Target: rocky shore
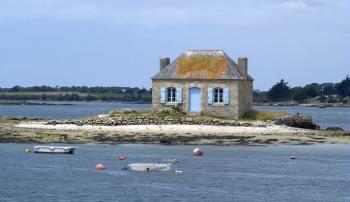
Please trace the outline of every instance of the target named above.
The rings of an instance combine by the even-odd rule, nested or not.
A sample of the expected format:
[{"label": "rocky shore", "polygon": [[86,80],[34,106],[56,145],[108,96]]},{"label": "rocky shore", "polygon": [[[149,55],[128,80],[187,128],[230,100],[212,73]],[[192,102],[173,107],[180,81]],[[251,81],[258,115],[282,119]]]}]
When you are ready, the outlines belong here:
[{"label": "rocky shore", "polygon": [[0,118],[0,142],[35,143],[49,143],[53,142],[70,143],[87,143],[91,142],[98,143],[136,143],[159,144],[190,144],[221,145],[249,145],[304,144],[327,143],[350,143],[350,133],[343,131],[338,128],[330,128],[327,130],[320,130],[318,126],[312,122],[311,117],[297,116],[282,116],[270,121],[256,121],[236,120],[214,117],[180,115],[176,113],[159,113],[155,114],[134,112],[127,113],[112,113],[80,120],[43,120],[37,119],[33,120],[26,118]]},{"label": "rocky shore", "polygon": [[224,119],[201,116],[188,117],[182,116],[168,116],[146,115],[142,115],[128,116],[128,115],[113,117],[112,118],[106,115],[102,115],[102,116],[98,118],[94,117],[86,119],[80,120],[50,120],[46,122],[47,125],[70,124],[79,126],[88,125],[114,126],[129,125],[200,125],[223,126],[259,126],[263,127],[267,124],[273,123],[277,125],[284,125],[298,128],[313,129],[320,129],[320,127],[313,122],[311,116],[288,115],[282,116],[275,118],[271,121],[262,122],[242,121],[235,120],[229,119]]},{"label": "rocky shore", "polygon": [[250,126],[254,123],[248,122],[240,122],[236,120],[230,120],[213,118],[203,117],[183,117],[163,116],[165,117],[158,116],[144,115],[146,116],[140,115],[135,116],[122,116],[114,118],[104,118],[106,117],[98,118],[90,118],[82,120],[53,120],[46,122],[46,125],[72,124],[79,126],[87,125],[104,126],[112,126],[133,125],[203,125],[226,126]]}]

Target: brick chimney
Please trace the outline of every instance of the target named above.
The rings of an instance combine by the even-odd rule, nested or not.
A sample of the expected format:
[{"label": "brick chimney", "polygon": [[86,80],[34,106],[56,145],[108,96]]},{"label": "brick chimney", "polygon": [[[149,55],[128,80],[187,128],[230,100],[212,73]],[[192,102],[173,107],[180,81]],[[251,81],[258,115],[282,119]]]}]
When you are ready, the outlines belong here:
[{"label": "brick chimney", "polygon": [[238,70],[242,75],[243,76],[245,77],[247,73],[248,63],[248,59],[245,57],[239,57],[238,60]]},{"label": "brick chimney", "polygon": [[170,58],[166,58],[168,57],[164,58],[160,58],[160,71],[162,71],[162,69],[163,69],[168,65],[170,64]]}]

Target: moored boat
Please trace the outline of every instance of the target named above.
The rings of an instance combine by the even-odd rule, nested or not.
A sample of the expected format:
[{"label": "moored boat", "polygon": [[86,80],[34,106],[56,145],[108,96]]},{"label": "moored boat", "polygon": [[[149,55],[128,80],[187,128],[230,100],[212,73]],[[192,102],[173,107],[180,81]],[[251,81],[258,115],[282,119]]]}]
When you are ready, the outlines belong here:
[{"label": "moored boat", "polygon": [[73,154],[75,149],[77,148],[73,147],[65,147],[49,146],[34,146],[34,150],[33,148],[34,153],[42,153],[59,154]]},{"label": "moored boat", "polygon": [[156,163],[131,163],[133,164],[129,164],[127,167],[128,170],[137,171],[144,171],[148,172],[155,171],[170,171],[170,168],[171,164],[169,163],[164,164]]},{"label": "moored boat", "polygon": [[165,163],[134,163],[128,164],[128,166],[121,169],[126,170],[137,171],[150,172],[155,171],[157,172],[170,171],[171,167],[172,164],[180,162],[179,160],[175,159],[163,159],[162,161]]}]

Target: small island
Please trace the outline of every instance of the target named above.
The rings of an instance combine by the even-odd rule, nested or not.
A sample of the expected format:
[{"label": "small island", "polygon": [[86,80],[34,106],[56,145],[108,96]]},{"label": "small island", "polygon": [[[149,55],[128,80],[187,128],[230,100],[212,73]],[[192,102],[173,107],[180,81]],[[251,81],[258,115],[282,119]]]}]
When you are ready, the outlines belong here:
[{"label": "small island", "polygon": [[338,128],[319,129],[317,125],[312,122],[311,117],[295,115],[291,115],[284,112],[265,112],[253,110],[248,112],[240,119],[231,119],[226,117],[212,116],[207,114],[191,115],[175,109],[170,109],[154,110],[150,109],[142,111],[138,111],[127,109],[119,111],[113,111],[108,114],[101,115],[75,120],[50,120],[9,117],[0,117],[0,142],[6,143],[98,143],[119,144],[123,143],[160,144],[216,145],[277,145],[282,144],[293,145],[323,143],[350,143],[350,133]]}]

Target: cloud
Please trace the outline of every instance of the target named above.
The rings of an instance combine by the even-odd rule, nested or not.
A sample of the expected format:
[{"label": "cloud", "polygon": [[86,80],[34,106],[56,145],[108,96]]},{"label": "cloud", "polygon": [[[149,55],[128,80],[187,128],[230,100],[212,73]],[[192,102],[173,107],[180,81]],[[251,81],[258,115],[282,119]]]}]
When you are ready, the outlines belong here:
[{"label": "cloud", "polygon": [[2,0],[0,3],[0,21],[29,20],[81,21],[94,21],[108,23],[112,25],[132,25],[152,27],[163,26],[174,26],[199,24],[203,25],[208,24],[232,24],[241,25],[271,20],[276,20],[277,17],[293,14],[293,12],[305,13],[310,12],[324,12],[324,9],[329,9],[336,15],[337,10],[344,10],[349,11],[349,5],[348,1],[342,0],[322,0],[318,1],[302,0],[281,0],[247,1],[231,1],[227,0],[215,1],[201,1],[197,0],[189,1],[182,0],[174,1],[155,0],[141,1],[84,0],[32,0],[24,1]]}]

